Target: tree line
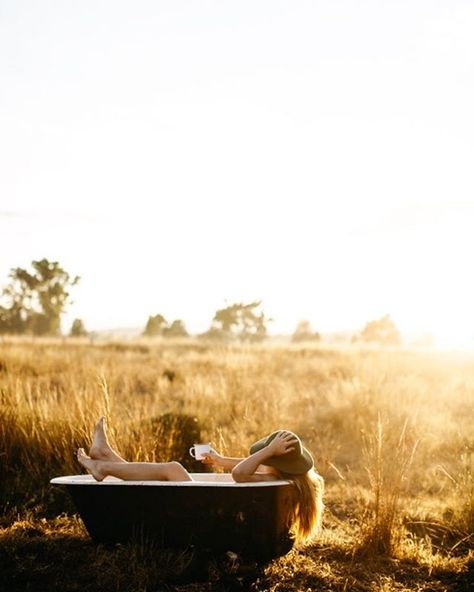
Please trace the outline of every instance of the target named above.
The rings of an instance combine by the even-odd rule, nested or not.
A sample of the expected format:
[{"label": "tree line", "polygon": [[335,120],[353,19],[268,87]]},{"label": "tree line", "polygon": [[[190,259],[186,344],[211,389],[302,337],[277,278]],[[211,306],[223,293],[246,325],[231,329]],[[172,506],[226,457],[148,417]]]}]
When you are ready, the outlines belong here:
[{"label": "tree line", "polygon": [[[72,303],[70,290],[79,283],[80,277],[71,275],[57,262],[45,258],[31,262],[31,269],[12,268],[8,276],[9,281],[0,294],[0,334],[29,335],[61,335],[61,318],[67,307]],[[203,339],[217,341],[262,342],[268,335],[268,325],[272,320],[263,311],[259,299],[248,303],[234,303],[216,311],[208,330],[198,336]],[[387,345],[398,345],[401,341],[399,331],[388,314],[380,319],[368,322],[362,331],[353,337],[352,341],[372,342]],[[149,316],[142,333],[143,336],[170,338],[189,337],[184,321],[179,319],[168,322],[161,313]],[[321,340],[320,332],[313,331],[309,321],[303,319],[297,325],[292,335],[292,342],[317,342]],[[82,319],[74,319],[68,335],[76,337],[87,336],[88,332]]]},{"label": "tree line", "polygon": [[[270,320],[261,309],[261,301],[254,301],[249,303],[235,303],[216,311],[208,330],[197,336],[203,339],[218,341],[229,341],[258,342],[264,340],[267,336],[268,324]],[[148,318],[143,335],[153,337],[157,336],[168,337],[185,337],[189,335],[182,320],[176,320],[168,323],[163,315],[158,314]]]}]

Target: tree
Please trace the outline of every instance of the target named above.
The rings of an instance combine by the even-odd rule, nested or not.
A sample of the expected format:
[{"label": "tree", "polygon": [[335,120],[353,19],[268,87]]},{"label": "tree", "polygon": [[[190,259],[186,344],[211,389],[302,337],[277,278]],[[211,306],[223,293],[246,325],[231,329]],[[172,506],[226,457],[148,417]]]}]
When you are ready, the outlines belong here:
[{"label": "tree", "polygon": [[80,319],[75,319],[72,324],[70,331],[70,336],[73,337],[83,337],[88,335],[88,333],[86,329],[85,328],[83,321]]},{"label": "tree", "polygon": [[33,271],[29,271],[22,268],[13,268],[9,274],[10,282],[4,289],[2,295],[6,305],[0,307],[0,332],[27,333],[38,335],[50,334],[55,335],[60,332],[60,326],[61,316],[70,302],[70,296],[69,289],[77,284],[80,280],[79,276],[71,277],[60,265],[57,261],[49,261],[44,258],[31,263]]},{"label": "tree", "polygon": [[188,337],[189,335],[187,331],[183,321],[178,319],[173,321],[169,326],[164,329],[163,335],[166,337]]},{"label": "tree", "polygon": [[321,337],[320,333],[312,331],[310,322],[306,320],[301,320],[298,324],[292,336],[292,342],[315,341],[320,341]]},{"label": "tree", "polygon": [[388,314],[377,320],[371,321],[367,323],[360,335],[360,337],[363,341],[375,343],[382,345],[399,345],[401,341],[400,334],[396,326]]},{"label": "tree", "polygon": [[213,339],[237,340],[257,342],[263,340],[267,334],[267,324],[270,320],[263,312],[258,310],[262,301],[255,301],[247,304],[241,303],[236,303],[222,309],[217,310],[215,314],[209,331],[202,336]]},{"label": "tree", "polygon": [[22,309],[14,304],[8,308],[0,305],[0,333],[20,334],[25,332],[26,328],[26,320],[22,314]]},{"label": "tree", "polygon": [[163,335],[164,331],[169,326],[164,316],[158,313],[157,315],[149,317],[142,335],[151,337]]}]

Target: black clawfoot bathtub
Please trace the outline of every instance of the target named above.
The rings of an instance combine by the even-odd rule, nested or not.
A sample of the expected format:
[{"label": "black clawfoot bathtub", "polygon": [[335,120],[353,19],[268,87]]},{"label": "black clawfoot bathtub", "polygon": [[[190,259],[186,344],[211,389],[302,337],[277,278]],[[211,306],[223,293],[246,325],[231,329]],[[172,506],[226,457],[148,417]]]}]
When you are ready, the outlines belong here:
[{"label": "black clawfoot bathtub", "polygon": [[101,482],[96,482],[91,475],[82,475],[59,477],[50,480],[53,485],[66,486],[91,537],[98,542],[124,542],[133,538],[146,536],[166,548],[185,548],[194,547],[219,552],[234,551],[250,557],[265,560],[285,554],[293,547],[293,541],[289,533],[292,486],[288,481],[245,483],[235,483],[229,474],[193,473],[193,481],[181,482],[147,481],[123,481],[110,476]]}]

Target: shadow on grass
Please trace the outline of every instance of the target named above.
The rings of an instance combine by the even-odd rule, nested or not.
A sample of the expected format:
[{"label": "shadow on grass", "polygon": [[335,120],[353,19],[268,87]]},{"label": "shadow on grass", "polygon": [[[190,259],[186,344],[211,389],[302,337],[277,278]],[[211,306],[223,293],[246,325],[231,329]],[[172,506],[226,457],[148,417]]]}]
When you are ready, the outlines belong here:
[{"label": "shadow on grass", "polygon": [[400,560],[377,556],[367,556],[358,559],[350,548],[346,547],[313,545],[302,550],[293,550],[290,554],[275,561],[267,567],[263,577],[259,579],[253,589],[257,592],[297,592],[310,589],[314,590],[364,592],[377,590],[388,592],[392,590],[438,592],[471,592],[474,588],[474,556],[467,564],[467,568],[456,572],[446,567],[432,567],[421,565],[414,560]]},{"label": "shadow on grass", "polygon": [[167,591],[194,592],[214,591],[297,592],[304,590],[324,590],[366,592],[376,590],[387,592],[393,590],[437,592],[467,592],[474,587],[474,560],[467,564],[467,569],[457,571],[447,568],[421,565],[414,560],[401,560],[366,556],[362,559],[355,556],[350,546],[316,544],[290,553],[265,565],[245,560],[230,552],[218,557],[202,550],[173,551],[160,549],[150,541],[137,540],[125,545],[98,545],[89,539],[78,519],[64,516],[54,521],[26,519],[0,531],[0,560],[2,583],[9,592],[48,590],[52,592],[91,592],[113,590],[119,592]]},{"label": "shadow on grass", "polygon": [[129,592],[169,590],[191,590],[196,592],[214,590],[248,590],[261,573],[261,567],[251,562],[243,564],[238,556],[232,553],[216,556],[204,550],[191,549],[184,551],[160,549],[150,541],[136,540],[127,544],[107,545],[97,545],[84,534],[70,533],[51,533],[39,523],[24,521],[0,532],[0,563],[3,584],[9,592],[48,590],[50,592],[71,592],[80,590],[87,592],[110,590]]}]

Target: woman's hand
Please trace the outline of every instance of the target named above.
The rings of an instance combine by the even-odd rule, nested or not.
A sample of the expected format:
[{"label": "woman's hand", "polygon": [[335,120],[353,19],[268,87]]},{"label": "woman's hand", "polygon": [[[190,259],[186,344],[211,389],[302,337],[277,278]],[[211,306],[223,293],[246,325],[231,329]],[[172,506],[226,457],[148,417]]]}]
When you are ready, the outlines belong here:
[{"label": "woman's hand", "polygon": [[295,445],[297,441],[294,436],[294,435],[288,432],[282,431],[275,437],[267,447],[272,456],[278,456],[283,455],[295,449]]},{"label": "woman's hand", "polygon": [[218,452],[211,448],[211,451],[208,453],[204,453],[203,456],[204,458],[201,460],[202,464],[217,466],[221,466],[223,458]]}]

